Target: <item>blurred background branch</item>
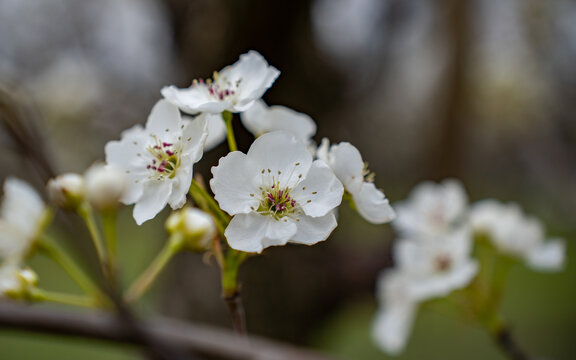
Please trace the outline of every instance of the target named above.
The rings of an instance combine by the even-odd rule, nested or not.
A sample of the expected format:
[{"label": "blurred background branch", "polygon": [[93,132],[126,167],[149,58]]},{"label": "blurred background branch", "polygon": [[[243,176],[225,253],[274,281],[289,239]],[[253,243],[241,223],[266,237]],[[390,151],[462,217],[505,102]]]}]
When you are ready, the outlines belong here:
[{"label": "blurred background branch", "polygon": [[[181,352],[187,355],[180,358],[191,359],[190,354],[208,357],[212,359],[263,360],[329,360],[333,358],[289,345],[259,337],[238,336],[231,331],[197,324],[192,324],[174,320],[162,319],[156,319],[139,322],[140,331],[157,341],[162,342],[166,348],[162,358],[174,360],[181,357],[168,356],[166,352]],[[149,343],[142,340],[141,334],[136,333],[133,328],[120,318],[104,313],[76,313],[57,310],[32,308],[24,305],[0,304],[0,327],[28,331],[37,331],[73,337],[88,337],[94,339],[144,346],[148,347]],[[158,354],[158,350],[155,358],[160,358]]]}]

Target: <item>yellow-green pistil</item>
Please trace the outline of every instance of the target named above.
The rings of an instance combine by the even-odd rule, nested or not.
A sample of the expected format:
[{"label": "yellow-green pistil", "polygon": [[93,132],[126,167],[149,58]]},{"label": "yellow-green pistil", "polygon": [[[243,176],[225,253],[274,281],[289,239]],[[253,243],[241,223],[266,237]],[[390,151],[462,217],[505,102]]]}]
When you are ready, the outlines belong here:
[{"label": "yellow-green pistil", "polygon": [[178,155],[178,150],[176,150],[174,144],[165,142],[161,142],[157,140],[155,145],[148,147],[148,151],[153,157],[151,163],[147,164],[147,169],[152,170],[157,177],[161,179],[167,176],[172,179],[175,175],[175,172],[180,163],[180,159]]}]

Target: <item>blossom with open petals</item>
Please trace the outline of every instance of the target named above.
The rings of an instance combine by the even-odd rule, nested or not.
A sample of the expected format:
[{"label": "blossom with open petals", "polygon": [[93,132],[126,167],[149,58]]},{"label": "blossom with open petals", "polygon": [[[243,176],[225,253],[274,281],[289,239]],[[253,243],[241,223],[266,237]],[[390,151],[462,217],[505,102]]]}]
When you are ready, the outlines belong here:
[{"label": "blossom with open petals", "polygon": [[358,149],[349,143],[345,142],[330,146],[328,139],[324,138],[320,146],[317,151],[318,158],[326,162],[332,169],[340,181],[343,183],[346,190],[352,197],[355,207],[359,214],[370,223],[379,224],[389,222],[395,218],[395,213],[384,193],[375,186],[373,182],[373,176],[368,172]]},{"label": "blossom with open petals", "polygon": [[385,351],[392,354],[396,354],[402,351],[408,339],[419,303],[431,299],[445,296],[454,290],[467,286],[475,276],[478,270],[478,263],[471,258],[472,240],[469,230],[465,225],[440,237],[425,239],[403,239],[398,241],[394,249],[395,269],[385,270],[379,277],[377,294],[380,304],[373,328],[373,336],[377,344]]},{"label": "blossom with open petals", "polygon": [[208,80],[195,80],[189,88],[179,89],[174,86],[164,87],[161,92],[164,97],[183,111],[193,114],[201,112],[220,113],[224,111],[241,112],[250,108],[255,100],[259,99],[273,83],[280,73],[276,68],[269,66],[265,59],[257,52],[252,50],[245,54],[241,55],[239,61],[232,65],[224,68],[219,72],[214,72],[213,78]]},{"label": "blossom with open petals", "polygon": [[11,177],[6,180],[4,184],[4,196],[0,210],[0,256],[4,262],[19,263],[26,255],[34,242],[38,237],[45,226],[47,214],[47,209],[43,201],[34,189],[24,181]]},{"label": "blossom with open petals", "polygon": [[306,149],[306,145],[287,132],[278,131],[265,134],[255,140],[247,154],[235,151],[220,159],[218,166],[212,168],[213,178],[210,185],[221,208],[229,214],[234,216],[225,231],[225,235],[231,247],[238,250],[249,252],[260,252],[267,247],[277,245],[284,245],[289,242],[311,245],[326,239],[336,226],[336,221],[333,211],[340,203],[343,195],[343,187],[330,168],[323,161],[313,161],[312,156]]},{"label": "blossom with open petals", "polygon": [[439,184],[427,181],[417,185],[406,200],[393,204],[398,216],[393,223],[397,231],[405,237],[436,235],[445,233],[465,222],[468,208],[467,196],[463,186],[457,179],[448,179]]},{"label": "blossom with open petals", "polygon": [[207,125],[205,121],[199,120],[191,121],[182,119],[177,107],[164,100],[160,100],[153,108],[145,127],[137,125],[123,132],[121,141],[110,141],[105,148],[107,163],[119,168],[126,173],[129,180],[127,188],[121,200],[124,204],[135,204],[133,215],[138,224],[153,218],[168,204],[174,209],[180,208],[184,205],[193,174],[193,164],[201,159],[203,152],[203,148],[207,135]]},{"label": "blossom with open petals", "polygon": [[520,207],[514,203],[505,204],[493,199],[487,199],[474,204],[471,209],[470,220],[473,228],[478,232],[486,234],[498,250],[508,255],[523,258],[531,268],[544,271],[552,271],[561,269],[564,263],[565,251],[565,242],[559,238],[546,241],[542,223],[535,217],[525,215]]},{"label": "blossom with open petals", "polygon": [[316,132],[316,124],[308,115],[293,110],[287,107],[278,105],[269,106],[262,100],[258,100],[248,109],[239,115],[244,126],[255,136],[259,136],[272,131],[283,130],[290,132],[297,138],[306,141],[310,140]]}]

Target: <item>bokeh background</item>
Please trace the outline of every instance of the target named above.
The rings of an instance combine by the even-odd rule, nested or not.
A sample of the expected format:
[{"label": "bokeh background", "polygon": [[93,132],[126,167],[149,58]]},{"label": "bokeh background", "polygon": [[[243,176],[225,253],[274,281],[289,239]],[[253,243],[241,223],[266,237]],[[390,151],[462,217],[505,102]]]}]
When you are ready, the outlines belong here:
[{"label": "bokeh background", "polygon": [[[0,133],[0,177],[20,176],[41,190],[51,173],[82,172],[93,162],[104,159],[104,143],[119,138],[121,131],[137,123],[144,123],[163,86],[172,84],[186,88],[194,78],[208,77],[250,49],[257,50],[282,73],[263,99],[309,114],[318,124],[317,142],[328,136],[332,142],[347,141],[357,146],[376,175],[376,183],[393,202],[403,199],[417,182],[455,177],[463,181],[472,202],[489,197],[520,203],[525,210],[545,221],[549,235],[565,237],[568,248],[566,270],[558,274],[537,274],[519,264],[510,272],[502,310],[521,346],[543,359],[576,359],[576,305],[576,225],[576,2],[569,0],[305,0],[282,1],[252,0],[0,0],[0,109],[5,116]],[[244,264],[241,274],[249,331],[355,360],[388,358],[371,343],[370,330],[376,307],[374,284],[379,271],[391,265],[390,248],[394,238],[390,225],[372,226],[348,209],[340,211],[340,225],[328,241],[311,247],[291,246],[271,249]],[[227,327],[231,326],[219,293],[217,266],[195,254],[180,254],[137,309],[144,315],[156,314]],[[421,308],[408,348],[398,359],[503,359],[487,333],[469,321],[448,301],[437,301]],[[139,349],[91,341],[0,330],[1,359],[140,359]],[[162,224],[168,212],[138,228],[126,208],[122,213],[120,255],[126,284],[145,268],[166,238]],[[51,229],[88,270],[95,272],[95,258],[83,227],[74,216],[58,214],[59,227]],[[40,275],[40,286],[56,290],[78,291],[57,267],[39,257],[32,264]],[[206,154],[195,170],[209,179],[210,169],[227,150],[223,145]],[[237,122],[240,149],[247,150],[252,138]]]}]

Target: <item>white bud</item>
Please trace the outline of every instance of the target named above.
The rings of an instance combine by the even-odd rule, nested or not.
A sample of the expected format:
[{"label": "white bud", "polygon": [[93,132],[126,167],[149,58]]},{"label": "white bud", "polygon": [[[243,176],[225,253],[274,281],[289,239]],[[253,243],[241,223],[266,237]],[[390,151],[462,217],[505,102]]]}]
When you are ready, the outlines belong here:
[{"label": "white bud", "polygon": [[184,246],[193,251],[204,251],[210,249],[213,240],[217,233],[216,225],[211,215],[197,208],[185,208],[175,212],[170,215],[166,222],[166,227],[169,233],[173,234],[179,232],[184,238]]},{"label": "white bud", "polygon": [[85,173],[86,183],[86,193],[88,202],[97,210],[102,211],[108,211],[116,209],[119,205],[119,202],[123,195],[127,187],[127,179],[124,173],[114,167],[100,163],[96,163],[89,168]]},{"label": "white bud", "polygon": [[51,201],[56,206],[69,210],[74,210],[81,204],[84,199],[85,193],[85,183],[84,179],[81,175],[73,173],[66,173],[49,180],[47,187],[47,191]]}]

